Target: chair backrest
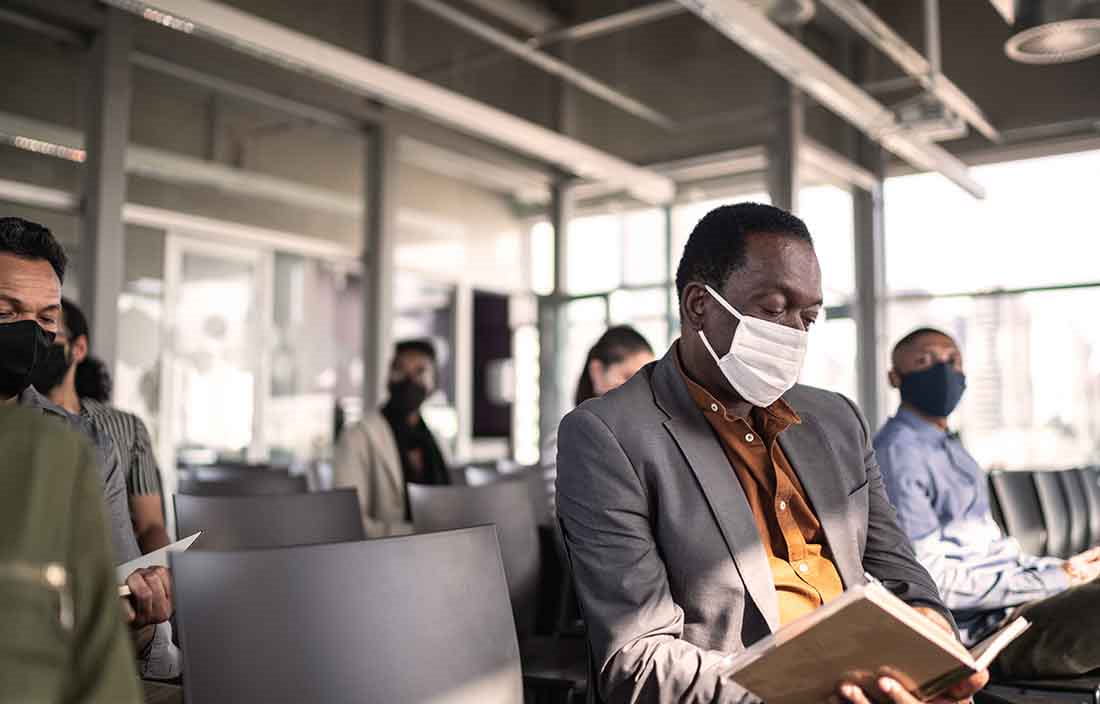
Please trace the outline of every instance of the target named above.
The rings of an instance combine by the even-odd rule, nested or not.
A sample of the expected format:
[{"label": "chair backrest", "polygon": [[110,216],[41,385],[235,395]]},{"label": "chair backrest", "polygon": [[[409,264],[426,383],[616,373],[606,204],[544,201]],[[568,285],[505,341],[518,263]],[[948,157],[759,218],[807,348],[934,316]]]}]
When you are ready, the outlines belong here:
[{"label": "chair backrest", "polygon": [[238,496],[210,496],[174,495],[177,534],[184,536],[203,531],[194,549],[227,550],[278,547],[361,540],[365,538],[357,494],[354,489],[340,489],[335,491],[287,495]]},{"label": "chair backrest", "polygon": [[464,468],[465,484],[469,486],[480,486],[498,481],[505,476],[496,468],[471,465]]},{"label": "chair backrest", "polygon": [[1100,474],[1096,467],[1087,467],[1082,469],[1079,475],[1082,483],[1082,488],[1089,506],[1089,546],[1100,545]]},{"label": "chair backrest", "polygon": [[189,551],[170,554],[181,648],[187,653],[186,704],[213,702],[324,702],[328,704],[383,702],[458,704],[523,704],[520,659],[496,535],[490,526],[467,530],[353,542],[236,552]]},{"label": "chair backrest", "polygon": [[305,493],[309,490],[305,475],[290,476],[277,473],[256,472],[256,476],[229,480],[207,481],[192,479],[179,479],[177,493],[198,496],[248,496],[277,494],[281,495]]},{"label": "chair backrest", "polygon": [[995,471],[990,474],[990,482],[1004,521],[1007,533],[1019,542],[1024,552],[1034,555],[1043,555],[1046,549],[1047,534],[1032,471]]},{"label": "chair backrest", "polygon": [[538,606],[538,585],[542,566],[536,522],[529,495],[529,489],[526,481],[498,481],[487,485],[462,487],[446,486],[407,485],[414,526],[417,532],[443,530],[490,524],[496,525],[517,630],[522,638],[534,630]]},{"label": "chair backrest", "polygon": [[178,469],[178,477],[182,479],[205,481],[225,481],[251,478],[260,475],[272,476],[270,475],[289,476],[288,470],[282,469],[274,469],[264,465],[198,465],[185,467]]},{"label": "chair backrest", "polygon": [[1047,471],[1037,471],[1033,475],[1047,533],[1046,555],[1058,557],[1069,557],[1071,550],[1071,544],[1069,511],[1059,472]]},{"label": "chair backrest", "polygon": [[1069,469],[1058,473],[1062,484],[1062,488],[1068,510],[1069,532],[1069,542],[1067,554],[1074,555],[1087,549],[1090,544],[1090,530],[1089,526],[1090,514],[1089,502],[1084,489],[1081,469]]}]

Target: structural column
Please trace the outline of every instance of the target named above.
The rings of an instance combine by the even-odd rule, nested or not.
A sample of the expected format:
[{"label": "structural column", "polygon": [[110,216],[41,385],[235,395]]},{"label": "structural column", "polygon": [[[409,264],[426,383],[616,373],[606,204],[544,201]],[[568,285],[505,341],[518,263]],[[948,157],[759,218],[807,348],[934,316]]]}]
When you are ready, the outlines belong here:
[{"label": "structural column", "polygon": [[103,26],[94,39],[91,50],[86,135],[80,255],[80,292],[82,307],[88,318],[95,353],[113,372],[117,360],[118,300],[123,288],[125,255],[125,231],[121,213],[126,199],[125,155],[128,143],[132,93],[129,58],[132,42],[131,15],[108,7]]},{"label": "structural column", "polygon": [[568,249],[567,226],[572,217],[573,201],[572,186],[563,178],[552,187],[550,218],[554,231],[554,289],[551,296],[541,298],[539,302],[540,376],[539,422],[540,438],[544,439],[556,434],[561,411],[566,407],[568,397],[560,382],[561,361],[564,357],[564,344],[567,331],[565,305]]},{"label": "structural column", "polygon": [[[378,406],[385,394],[392,343],[392,327],[394,303],[394,256],[396,239],[397,191],[397,134],[395,128],[387,122],[385,108],[381,106],[383,120],[367,129],[364,181],[363,318],[362,352],[364,363],[363,395],[365,412]],[[400,3],[395,0],[381,0],[371,4],[368,48],[373,57],[392,65],[399,64],[400,48]]]},{"label": "structural column", "polygon": [[885,380],[885,373],[880,362],[879,350],[889,343],[885,338],[885,268],[883,191],[884,155],[881,148],[864,140],[861,146],[861,163],[875,174],[878,182],[871,191],[856,187],[852,188],[854,215],[854,254],[856,294],[854,309],[857,328],[858,403],[873,428],[879,427],[885,416],[879,402],[878,388]]},{"label": "structural column", "polygon": [[774,78],[777,110],[773,124],[773,131],[768,146],[767,186],[773,205],[791,211],[797,211],[797,204],[799,185],[799,156],[804,130],[804,98],[801,92],[781,76]]}]

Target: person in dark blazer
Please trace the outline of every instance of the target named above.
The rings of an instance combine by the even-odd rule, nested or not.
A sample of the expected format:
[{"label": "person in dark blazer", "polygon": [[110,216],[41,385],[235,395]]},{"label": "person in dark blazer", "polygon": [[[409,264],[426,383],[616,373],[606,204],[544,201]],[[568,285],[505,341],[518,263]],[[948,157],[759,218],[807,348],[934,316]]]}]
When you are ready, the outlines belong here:
[{"label": "person in dark blazer", "polygon": [[[689,238],[677,274],[682,334],[664,358],[644,368],[623,386],[572,411],[560,424],[557,487],[559,517],[588,634],[592,670],[589,691],[601,702],[757,702],[730,677],[731,656],[871,576],[944,629],[953,633],[953,622],[926,570],[919,565],[887,499],[867,423],[853,403],[839,394],[796,384],[810,328],[822,309],[821,274],[810,234],[799,218],[768,205],[745,203],[716,209],[702,219]],[[989,678],[984,672],[954,685],[942,701],[964,701]],[[897,704],[919,701],[885,675],[877,684]],[[871,695],[838,680],[839,700],[867,704]]]}]

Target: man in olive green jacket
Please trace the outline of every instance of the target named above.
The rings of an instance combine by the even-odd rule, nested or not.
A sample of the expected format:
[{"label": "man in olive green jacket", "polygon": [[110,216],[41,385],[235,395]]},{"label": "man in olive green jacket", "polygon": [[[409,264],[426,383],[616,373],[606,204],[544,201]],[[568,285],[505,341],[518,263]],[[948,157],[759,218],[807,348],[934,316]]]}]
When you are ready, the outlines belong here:
[{"label": "man in olive green jacket", "polygon": [[0,404],[0,639],[0,704],[23,702],[124,704],[142,701],[130,639],[126,631],[104,516],[102,492],[94,451],[86,440],[57,421],[25,408]]}]

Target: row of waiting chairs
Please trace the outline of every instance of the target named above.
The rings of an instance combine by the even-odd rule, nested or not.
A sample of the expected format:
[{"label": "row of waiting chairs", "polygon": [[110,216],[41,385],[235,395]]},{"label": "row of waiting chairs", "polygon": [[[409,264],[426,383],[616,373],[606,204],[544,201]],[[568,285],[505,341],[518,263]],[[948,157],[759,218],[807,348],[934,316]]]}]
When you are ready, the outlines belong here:
[{"label": "row of waiting chairs", "polygon": [[[1042,556],[1068,557],[1100,544],[1100,472],[1095,466],[1054,471],[992,471],[988,476],[992,512],[1006,534],[1015,538],[1025,553]],[[1088,675],[1083,677],[1063,680],[1023,682],[994,682],[975,700],[984,704],[1021,704],[1034,702],[1074,704],[1100,704],[1100,676]]]},{"label": "row of waiting chairs", "polygon": [[994,471],[989,474],[991,502],[994,515],[1007,534],[1017,539],[1025,553],[1044,556],[1070,557],[1100,543],[1100,471],[1094,467],[1054,471]]},{"label": "row of waiting chairs", "polygon": [[[545,499],[535,488],[539,483],[537,475],[522,471],[492,477],[473,477],[477,486],[410,486],[410,501],[417,533],[439,531],[488,524],[494,524],[509,597],[498,603],[498,609],[511,616],[513,634],[518,636],[525,685],[542,699],[567,701],[584,695],[587,673],[583,639],[562,640],[536,635],[534,625],[540,601],[545,554],[540,548],[539,513]],[[204,531],[192,550],[237,551],[293,545],[300,546],[364,539],[356,492],[348,489],[310,493],[286,480],[295,478],[276,471],[234,467],[191,470],[180,482],[181,492],[174,497],[178,535]],[[435,580],[438,569],[430,566],[425,571],[425,579]],[[454,595],[461,607],[460,592]],[[197,641],[193,647],[206,647]]]}]

